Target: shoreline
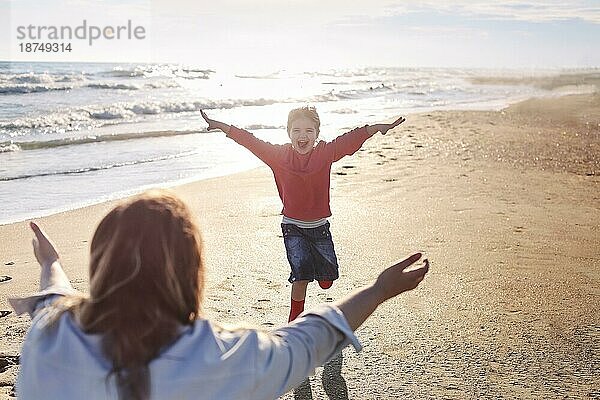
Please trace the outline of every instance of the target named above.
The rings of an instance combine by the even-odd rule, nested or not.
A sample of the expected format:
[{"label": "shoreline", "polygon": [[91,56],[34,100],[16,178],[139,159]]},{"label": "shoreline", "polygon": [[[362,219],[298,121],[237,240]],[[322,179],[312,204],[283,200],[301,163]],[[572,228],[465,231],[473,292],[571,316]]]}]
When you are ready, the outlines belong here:
[{"label": "shoreline", "polygon": [[20,223],[35,219],[46,218],[57,214],[61,214],[83,209],[89,207],[93,207],[103,203],[116,202],[135,195],[147,190],[159,188],[168,189],[193,183],[209,179],[213,179],[237,174],[249,171],[253,169],[260,168],[255,166],[245,167],[238,168],[229,168],[233,171],[223,172],[212,172],[207,174],[202,178],[189,178],[168,182],[161,184],[150,184],[143,186],[126,190],[94,200],[85,201],[78,203],[61,207],[57,207],[53,209],[30,214],[26,217],[16,217],[17,219],[4,222],[0,221],[0,227],[13,224]]},{"label": "shoreline", "polygon": [[[232,175],[245,172],[257,168],[254,166],[233,168],[232,171],[223,173],[219,172],[213,172],[204,177],[186,178],[182,180],[178,180],[146,185],[129,189],[103,196],[101,198],[88,200],[69,205],[58,206],[48,210],[35,212],[4,221],[0,221],[0,226],[23,222],[28,220],[48,217],[52,215],[76,210],[87,207],[94,206],[99,204],[121,200],[142,192],[151,188],[171,188],[218,177]],[[572,93],[549,93],[548,95],[540,97],[530,97],[526,96],[500,105],[498,102],[497,107],[492,107],[489,101],[485,102],[480,108],[475,106],[475,104],[470,104],[464,109],[459,107],[451,109],[439,108],[429,110],[427,109],[412,113],[407,114],[407,117],[417,117],[427,114],[442,112],[442,113],[463,112],[501,112],[504,110],[514,108],[521,104],[525,104],[537,101],[542,102],[569,96],[577,96],[581,98],[585,98],[589,96],[596,96],[600,93],[596,87],[596,91],[587,91]],[[500,78],[490,78],[494,83],[498,79],[500,79],[497,84],[502,82]],[[476,80],[479,78],[472,78]]]},{"label": "shoreline", "polygon": [[[545,99],[531,99],[498,111],[438,111],[415,114],[395,131],[369,139],[359,152],[334,164],[331,183],[332,231],[340,265],[340,279],[326,292],[310,284],[306,308],[343,295],[373,279],[379,271],[410,252],[423,251],[431,261],[431,272],[418,290],[382,305],[356,333],[365,348],[360,354],[344,349],[342,375],[348,386],[349,398],[449,398],[518,397],[524,399],[598,396],[600,360],[600,252],[600,94]],[[225,323],[241,322],[266,329],[286,323],[289,303],[289,271],[279,231],[280,203],[270,170],[264,166],[245,172],[193,182],[172,189],[190,205],[203,231],[208,270],[204,310],[207,317]],[[65,270],[78,290],[88,291],[87,266],[89,240],[98,221],[114,206],[114,201],[40,218],[39,222],[57,244]],[[9,310],[6,297],[34,292],[39,272],[31,250],[31,237],[25,222],[0,226],[0,275],[10,275],[13,279],[0,285],[0,310]],[[29,320],[12,314],[0,318],[2,358],[18,356]],[[12,366],[0,374],[0,398],[8,398],[18,367]],[[322,370],[310,379],[315,398],[325,397],[320,381]],[[294,398],[289,392],[282,399]]]}]

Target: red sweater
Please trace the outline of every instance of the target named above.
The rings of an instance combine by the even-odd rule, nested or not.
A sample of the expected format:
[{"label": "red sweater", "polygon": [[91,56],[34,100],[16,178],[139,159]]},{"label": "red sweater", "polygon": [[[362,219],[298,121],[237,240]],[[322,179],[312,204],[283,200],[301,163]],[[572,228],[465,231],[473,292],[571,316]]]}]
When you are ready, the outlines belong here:
[{"label": "red sweater", "polygon": [[247,131],[232,126],[227,136],[248,149],[272,169],[283,207],[282,214],[288,217],[306,221],[310,221],[331,216],[330,203],[330,173],[332,163],[339,160],[344,156],[354,154],[371,135],[367,131],[366,127],[358,128],[339,136],[331,142],[320,141],[309,154],[302,155],[295,151],[290,143],[282,145],[276,145],[260,140]]}]

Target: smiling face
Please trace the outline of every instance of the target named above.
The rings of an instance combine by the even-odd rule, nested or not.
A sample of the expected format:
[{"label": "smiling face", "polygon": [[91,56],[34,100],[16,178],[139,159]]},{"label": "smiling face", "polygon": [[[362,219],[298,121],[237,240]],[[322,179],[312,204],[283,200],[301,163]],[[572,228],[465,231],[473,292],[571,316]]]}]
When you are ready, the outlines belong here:
[{"label": "smiling face", "polygon": [[293,148],[300,154],[308,154],[313,148],[318,136],[318,129],[316,126],[314,121],[306,117],[298,117],[292,121],[288,132]]}]

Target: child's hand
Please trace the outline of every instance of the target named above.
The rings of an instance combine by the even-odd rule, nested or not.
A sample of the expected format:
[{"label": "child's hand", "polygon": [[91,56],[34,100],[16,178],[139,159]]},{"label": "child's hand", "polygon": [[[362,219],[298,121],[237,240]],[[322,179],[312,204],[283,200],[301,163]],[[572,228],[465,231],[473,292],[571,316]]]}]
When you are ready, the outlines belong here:
[{"label": "child's hand", "polygon": [[228,134],[230,129],[229,125],[219,121],[214,120],[209,118],[203,110],[201,110],[201,114],[203,118],[208,124],[207,130],[209,131],[214,130],[220,130]]},{"label": "child's hand", "polygon": [[384,135],[391,129],[392,129],[399,125],[405,121],[405,117],[399,117],[398,119],[393,122],[389,124],[385,124],[367,125],[367,132],[371,135],[375,134],[376,132],[380,132]]},{"label": "child's hand", "polygon": [[211,130],[218,129],[216,125],[216,123],[217,121],[210,119],[202,109],[201,111],[200,111],[203,118],[208,124],[207,130],[209,131]]},{"label": "child's hand", "polygon": [[404,117],[400,117],[392,123],[390,124],[381,124],[380,132],[385,136],[388,131],[388,130],[392,129],[399,125],[405,121],[405,119]]},{"label": "child's hand", "polygon": [[30,221],[30,226],[33,231],[35,235],[34,239],[32,241],[35,256],[41,266],[47,266],[53,263],[58,260],[59,256],[57,251],[55,247],[48,237],[39,227],[36,223]]},{"label": "child's hand", "polygon": [[416,269],[405,270],[421,258],[421,253],[416,253],[391,267],[388,268],[381,273],[375,283],[375,288],[384,301],[396,296],[403,292],[415,289],[423,279],[429,268],[429,263],[427,259],[424,260],[424,265]]}]

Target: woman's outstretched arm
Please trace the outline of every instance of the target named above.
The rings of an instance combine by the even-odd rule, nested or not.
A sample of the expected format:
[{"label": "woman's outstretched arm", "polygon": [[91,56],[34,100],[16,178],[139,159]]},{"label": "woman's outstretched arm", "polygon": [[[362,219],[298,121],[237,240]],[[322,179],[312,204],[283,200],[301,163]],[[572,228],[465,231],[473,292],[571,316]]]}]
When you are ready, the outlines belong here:
[{"label": "woman's outstretched arm", "polygon": [[416,269],[406,271],[406,269],[421,258],[421,253],[416,253],[383,271],[374,283],[357,290],[344,298],[335,303],[345,316],[351,329],[354,331],[372,314],[379,305],[385,301],[402,293],[416,288],[423,279],[429,268],[429,263],[427,259],[424,260],[424,265]]},{"label": "woman's outstretched arm", "polygon": [[40,280],[40,292],[51,287],[71,288],[71,285],[68,278],[64,272],[60,263],[58,253],[52,242],[36,223],[31,222],[30,226],[35,235],[32,241],[35,256],[41,267]]}]

